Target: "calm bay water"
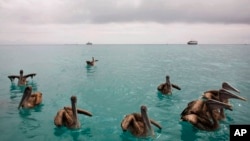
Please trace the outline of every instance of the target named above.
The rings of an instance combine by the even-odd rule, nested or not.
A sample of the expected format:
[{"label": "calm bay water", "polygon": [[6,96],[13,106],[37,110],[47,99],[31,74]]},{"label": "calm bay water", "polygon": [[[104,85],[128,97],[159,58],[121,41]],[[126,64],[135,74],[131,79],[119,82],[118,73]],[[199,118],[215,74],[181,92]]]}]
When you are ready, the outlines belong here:
[{"label": "calm bay water", "polygon": [[[0,124],[1,140],[44,140],[48,141],[77,140],[92,140],[96,141],[103,140],[113,141],[128,140],[169,140],[198,141],[209,140],[207,141],[229,140],[229,125],[234,124],[250,124],[250,97],[249,93],[250,89],[250,45],[198,45],[194,46],[182,45],[94,45],[90,46],[82,45],[1,45],[0,48]],[[219,89],[224,81],[228,82],[237,88],[241,91],[240,95],[248,99],[248,101],[243,101],[231,99],[230,102],[233,106],[233,111],[226,111],[227,118],[220,122],[220,127],[217,131],[210,132],[198,130],[188,123],[179,121],[181,112],[186,106],[188,102],[198,99],[204,91],[212,89]],[[160,130],[154,127],[156,135],[155,138],[138,139],[127,133],[122,132],[120,125],[124,115],[134,112],[140,112],[140,105],[147,105],[149,116],[160,123],[164,129]],[[7,76],[19,73],[20,68],[24,70],[24,74],[33,73],[38,73],[33,79],[28,79],[34,91],[41,91],[43,94],[43,103],[39,106],[30,110],[18,110],[17,107],[22,95],[23,87],[16,86],[17,80],[11,83]],[[70,97],[75,94],[78,99],[77,107],[93,112],[93,117],[89,117],[82,115],[78,115],[82,127],[78,130],[70,130],[66,128],[57,128],[54,124],[54,117],[59,109],[70,105]],[[157,92],[157,86],[165,81],[165,75],[170,75],[171,82],[179,85],[183,90],[174,90],[172,96],[164,96]],[[85,61],[90,60],[93,55],[98,61],[94,67],[87,67]]]}]

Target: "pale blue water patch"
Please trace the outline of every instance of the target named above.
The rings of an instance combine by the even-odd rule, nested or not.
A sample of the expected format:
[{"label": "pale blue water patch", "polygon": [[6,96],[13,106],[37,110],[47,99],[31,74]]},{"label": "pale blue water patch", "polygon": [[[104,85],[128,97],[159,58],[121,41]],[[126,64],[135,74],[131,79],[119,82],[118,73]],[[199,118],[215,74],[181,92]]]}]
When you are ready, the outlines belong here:
[{"label": "pale blue water patch", "polygon": [[[234,124],[250,124],[250,110],[249,94],[250,88],[250,45],[198,45],[194,46],[182,45],[94,45],[90,46],[82,45],[0,45],[0,63],[1,67],[0,76],[0,124],[1,140],[11,140],[15,139],[26,140],[105,140],[113,141],[126,140],[186,140],[195,141],[207,140],[211,141],[224,140],[229,140],[229,125]],[[233,99],[229,101],[233,106],[233,111],[226,111],[226,119],[220,122],[220,127],[217,131],[210,132],[198,130],[188,123],[179,121],[181,112],[186,106],[188,102],[199,98],[202,92],[211,89],[219,89],[225,80],[230,83],[241,91],[240,95],[248,99],[248,101],[242,101]],[[156,136],[153,138],[136,138],[128,133],[123,133],[120,126],[121,121],[125,115],[134,112],[139,112],[141,104],[148,107],[149,116],[161,124],[164,129],[160,130],[154,127]],[[16,86],[17,80],[12,83],[6,76],[19,73],[20,68],[24,70],[24,74],[33,73],[38,73],[33,79],[28,79],[30,84],[34,90],[43,92],[43,103],[39,106],[30,110],[18,110],[17,107],[21,98],[24,88]],[[93,113],[93,117],[89,117],[82,115],[78,115],[82,127],[78,130],[70,130],[66,128],[57,128],[54,124],[54,117],[59,109],[70,105],[70,95],[76,95],[78,99],[77,106]],[[176,84],[183,88],[179,91],[174,89],[172,96],[164,96],[157,91],[157,86],[165,81],[165,75],[170,75],[171,82]],[[85,61],[90,60],[92,56],[99,60],[94,67],[87,67]]]}]

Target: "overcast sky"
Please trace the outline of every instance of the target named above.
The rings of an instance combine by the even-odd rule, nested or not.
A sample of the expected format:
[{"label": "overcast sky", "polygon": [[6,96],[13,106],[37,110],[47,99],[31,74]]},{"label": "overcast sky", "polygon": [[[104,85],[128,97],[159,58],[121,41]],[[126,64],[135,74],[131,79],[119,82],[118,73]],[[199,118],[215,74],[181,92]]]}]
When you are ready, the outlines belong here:
[{"label": "overcast sky", "polygon": [[225,43],[229,44],[234,43],[250,43],[250,0],[211,0],[207,1],[199,0],[0,0],[0,44],[84,44],[89,41],[95,44],[177,44],[184,44],[189,40],[197,40],[201,44],[212,44],[217,43],[221,44]]}]

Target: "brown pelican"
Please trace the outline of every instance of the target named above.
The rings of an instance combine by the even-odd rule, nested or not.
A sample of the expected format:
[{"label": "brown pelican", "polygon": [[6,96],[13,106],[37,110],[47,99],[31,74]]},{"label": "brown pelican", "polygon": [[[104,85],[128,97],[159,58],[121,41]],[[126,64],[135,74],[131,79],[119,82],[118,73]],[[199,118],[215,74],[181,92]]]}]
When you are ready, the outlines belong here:
[{"label": "brown pelican", "polygon": [[57,112],[57,114],[54,119],[54,124],[59,127],[63,126],[67,126],[66,127],[75,129],[80,128],[80,123],[78,119],[77,113],[84,114],[88,116],[92,116],[93,115],[89,112],[88,111],[76,108],[76,104],[77,100],[76,96],[72,96],[71,99],[71,106],[73,107],[65,107]]},{"label": "brown pelican", "polygon": [[[183,111],[181,114],[181,120],[184,121],[190,122],[191,124],[199,129],[204,130],[213,131],[211,130],[216,130],[219,126],[218,120],[217,120],[214,112],[212,112],[216,109],[225,108],[231,110],[232,110],[232,106],[228,104],[214,100],[210,99],[208,100],[200,100],[194,101],[188,104],[188,105]],[[192,112],[189,111],[193,111],[188,108],[190,108],[192,107],[195,109],[198,111]],[[208,116],[207,112],[208,112],[210,116]],[[194,106],[195,104],[197,106]],[[192,104],[193,106],[191,106]],[[189,112],[187,112],[188,110]]]},{"label": "brown pelican", "polygon": [[27,108],[32,108],[38,105],[42,102],[42,94],[41,92],[37,92],[32,94],[32,88],[33,87],[29,86],[25,88],[22,98],[19,104],[18,109],[20,109],[20,107]]},{"label": "brown pelican", "polygon": [[[181,114],[182,116],[185,115],[195,113],[201,113],[202,110],[203,114],[207,114],[207,116],[212,116],[207,111],[207,107],[205,103],[204,104],[204,100],[201,99],[199,100],[192,101],[188,103],[187,108],[185,108]],[[223,108],[219,109],[219,112],[218,109],[212,111],[215,113],[213,114],[216,119],[219,120],[223,119],[225,117],[224,113],[224,109]],[[230,92],[222,89],[217,92],[221,95],[227,95],[228,97],[231,96],[235,95]],[[205,98],[204,96],[203,99],[207,100],[206,96]],[[220,101],[219,100],[214,99],[217,101]],[[221,101],[220,102],[226,103],[222,101]],[[212,100],[214,100],[213,98]],[[226,104],[228,104],[227,102]]]},{"label": "brown pelican", "polygon": [[93,56],[92,59],[92,61],[86,61],[87,65],[92,66],[94,66],[95,62],[99,61],[97,60],[95,60]]},{"label": "brown pelican", "polygon": [[26,79],[29,77],[33,78],[36,74],[34,73],[29,74],[25,75],[23,75],[23,70],[20,70],[20,75],[19,76],[17,75],[11,75],[7,77],[11,80],[11,82],[16,78],[18,79],[18,83],[19,87],[21,85],[26,85],[26,81],[27,83]]},{"label": "brown pelican", "polygon": [[181,88],[177,85],[171,83],[170,80],[170,78],[167,74],[166,78],[166,82],[161,84],[157,87],[158,90],[164,94],[172,94],[172,87],[178,90],[181,90]]},{"label": "brown pelican", "polygon": [[[217,100],[221,102],[227,103],[228,105],[229,101],[228,99],[232,98],[239,99],[245,101],[246,101],[246,99],[238,95],[232,93],[230,92],[235,92],[240,93],[240,91],[235,88],[228,83],[227,82],[223,82],[222,85],[222,89],[218,90],[210,90],[203,93],[202,97],[208,99],[212,99]],[[221,119],[225,118],[224,110],[222,107],[220,110],[220,116],[217,118]]]},{"label": "brown pelican", "polygon": [[155,121],[151,119],[149,119],[147,112],[147,107],[143,105],[142,107],[141,105],[141,113],[133,113],[125,116],[121,123],[121,127],[123,131],[127,131],[128,130],[134,135],[138,137],[143,137],[152,136],[154,135],[154,131],[150,123],[151,123],[160,129],[162,128],[160,124],[159,124]]}]

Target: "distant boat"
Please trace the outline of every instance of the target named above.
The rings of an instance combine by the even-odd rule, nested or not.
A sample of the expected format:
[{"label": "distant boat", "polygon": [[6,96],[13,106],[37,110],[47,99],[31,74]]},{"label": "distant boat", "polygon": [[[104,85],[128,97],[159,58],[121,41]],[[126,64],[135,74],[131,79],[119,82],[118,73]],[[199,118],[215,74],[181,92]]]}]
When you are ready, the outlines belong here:
[{"label": "distant boat", "polygon": [[186,43],[189,45],[197,45],[199,43],[196,41],[192,40]]},{"label": "distant boat", "polygon": [[86,45],[92,45],[92,43],[91,42],[87,42]]}]

